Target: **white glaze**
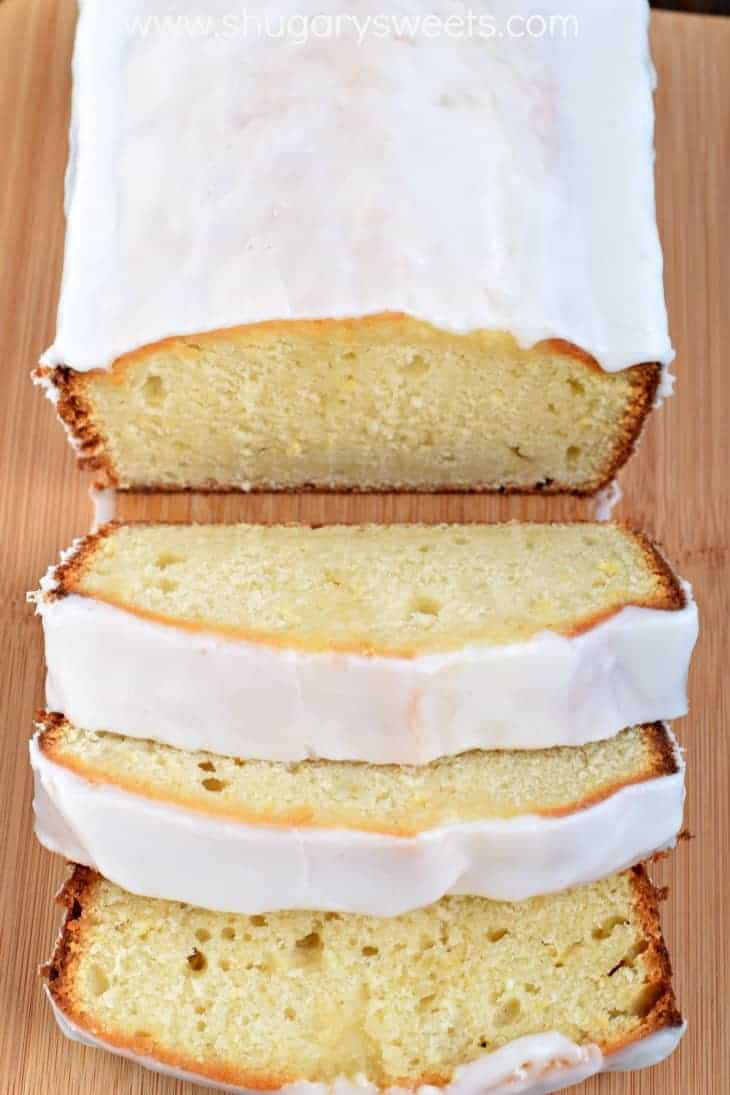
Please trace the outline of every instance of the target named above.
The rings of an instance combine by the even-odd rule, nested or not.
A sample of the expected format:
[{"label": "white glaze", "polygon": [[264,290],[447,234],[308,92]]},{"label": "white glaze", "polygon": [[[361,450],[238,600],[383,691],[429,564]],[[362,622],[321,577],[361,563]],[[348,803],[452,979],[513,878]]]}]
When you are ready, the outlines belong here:
[{"label": "white glaze", "polygon": [[[42,361],[83,370],[109,366],[118,355],[164,337],[274,319],[357,317],[384,311],[404,312],[456,333],[485,328],[511,331],[525,347],[552,336],[567,339],[591,353],[606,371],[671,359],[654,204],[652,86],[646,0],[572,0],[568,10],[578,21],[578,34],[537,37],[442,35],[313,37],[307,44],[249,33],[198,36],[169,32],[134,35],[127,30],[134,15],[171,17],[190,10],[181,0],[83,0],[74,59],[74,91],[66,204],[69,223],[56,339]],[[518,0],[476,0],[467,6],[476,17],[494,17],[499,29],[526,10]],[[272,13],[284,18],[321,13],[315,0],[279,0]],[[463,18],[465,8],[454,0],[435,0],[430,15]],[[253,0],[245,8],[252,26],[271,17],[273,5]],[[230,0],[206,0],[205,16],[220,23],[231,11]],[[400,15],[424,17],[419,0],[402,0]],[[328,14],[351,16],[352,4],[332,0]],[[553,0],[539,7],[544,15],[564,14],[565,6]]]},{"label": "white glaze", "polygon": [[[658,1031],[613,1054],[603,1055],[597,1045],[579,1046],[557,1032],[547,1032],[520,1038],[455,1070],[451,1083],[442,1087],[423,1085],[414,1092],[395,1087],[388,1088],[384,1095],[546,1095],[578,1083],[601,1072],[626,1071],[651,1066],[666,1058],[674,1051],[686,1028],[685,1024]],[[75,1024],[61,1009],[46,988],[57,1023],[65,1036],[88,1047],[108,1050],[156,1072],[238,1095],[260,1095],[245,1088],[222,1084],[199,1075],[172,1068],[154,1059],[117,1048]],[[379,1095],[379,1089],[364,1077],[351,1080],[339,1079],[332,1084],[305,1082],[290,1084],[281,1089],[282,1095]]]},{"label": "white glaze", "polygon": [[[336,652],[307,652],[174,627],[76,593],[49,601],[36,594],[43,622],[47,665],[46,706],[82,728],[152,739],[181,748],[258,759],[294,761],[314,757],[387,763],[419,764],[475,748],[540,748],[606,739],[628,726],[686,714],[686,675],[697,632],[697,611],[686,585],[687,606],[677,611],[629,606],[571,639],[546,631],[527,641],[504,645],[469,646],[457,651],[406,658]],[[41,584],[44,592],[54,588],[53,569]]]},{"label": "white glaze", "polygon": [[92,507],[92,521],[91,532],[95,532],[102,526],[114,520],[116,513],[116,491],[112,488],[98,488],[92,485],[89,489],[89,496]]},{"label": "white glaze", "polygon": [[592,500],[592,516],[595,521],[606,522],[612,520],[614,510],[620,503],[624,497],[622,489],[617,480],[614,480],[606,487],[596,493]]},{"label": "white glaze", "polygon": [[252,825],[160,801],[82,777],[42,753],[35,737],[29,747],[35,778],[35,831],[45,848],[92,868],[122,888],[142,895],[176,900],[225,912],[252,914],[287,908],[313,908],[390,917],[436,901],[448,893],[464,893],[512,901],[592,882],[632,865],[673,844],[681,827],[684,796],[684,766],[677,748],[680,771],[623,788],[601,802],[558,818],[531,815],[439,826],[410,838],[347,829]]}]

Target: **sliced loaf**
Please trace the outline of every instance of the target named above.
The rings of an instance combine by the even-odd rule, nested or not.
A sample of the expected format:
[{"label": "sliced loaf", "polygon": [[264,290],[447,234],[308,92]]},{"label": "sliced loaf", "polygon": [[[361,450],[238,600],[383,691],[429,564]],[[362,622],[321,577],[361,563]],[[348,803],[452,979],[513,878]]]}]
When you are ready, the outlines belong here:
[{"label": "sliced loaf", "polygon": [[109,525],[77,544],[45,579],[36,598],[45,628],[49,709],[63,711],[76,725],[229,755],[290,761],[314,757],[384,763],[421,763],[474,748],[536,748],[601,740],[633,724],[678,716],[686,710],[685,680],[697,626],[695,606],[662,557],[643,536],[614,524],[385,526]]},{"label": "sliced loaf", "polygon": [[394,920],[304,911],[243,917],[209,912],[187,905],[134,897],[84,868],[77,868],[62,897],[68,909],[67,921],[47,971],[50,996],[63,1029],[74,1038],[121,1053],[151,1067],[237,1090],[273,1090],[315,1083],[314,1095],[371,1085],[370,1091],[431,1085],[455,1093],[550,1092],[603,1070],[653,1064],[673,1050],[683,1030],[670,983],[671,972],[658,920],[657,895],[641,868],[555,896],[513,904],[456,896]]},{"label": "sliced loaf", "polygon": [[630,728],[605,742],[535,751],[475,751],[417,766],[376,766],[355,762],[307,761],[294,764],[242,760],[200,752],[190,753],[145,740],[80,730],[61,716],[46,715],[30,748],[36,779],[36,832],[45,847],[92,867],[134,893],[180,900],[224,911],[259,913],[272,909],[320,908],[389,916],[429,903],[451,891],[514,901],[595,880],[632,864],[673,843],[681,826],[684,793],[683,766],[670,731],[660,724]]}]

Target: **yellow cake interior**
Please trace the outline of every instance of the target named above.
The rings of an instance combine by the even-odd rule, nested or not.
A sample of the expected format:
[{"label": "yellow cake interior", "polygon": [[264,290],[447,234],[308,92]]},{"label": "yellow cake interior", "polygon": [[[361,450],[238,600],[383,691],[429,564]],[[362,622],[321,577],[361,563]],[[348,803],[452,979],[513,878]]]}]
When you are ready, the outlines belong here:
[{"label": "yellow cake interior", "polygon": [[576,1042],[613,1046],[656,1021],[656,1004],[673,1011],[650,891],[642,896],[635,874],[629,873],[560,894],[512,904],[467,897],[447,897],[434,905],[393,919],[299,911],[249,916],[218,914],[176,903],[133,896],[97,877],[74,902],[74,914],[51,970],[51,988],[62,1007],[83,1027],[142,1053],[245,1081],[256,1087],[301,1079],[320,1081],[363,1075],[380,1085],[448,1080],[455,1068],[524,1035],[557,1030]]},{"label": "yellow cake interior", "polygon": [[559,489],[591,491],[604,484],[628,455],[653,397],[658,367],[646,364],[611,375],[565,344],[547,342],[525,350],[508,334],[488,330],[454,335],[405,316],[385,316],[356,321],[271,323],[167,340],[118,360],[113,371],[72,374],[73,409],[59,404],[73,428],[83,415],[87,458],[102,454],[96,465],[122,486],[158,484],[169,487],[290,488],[309,486],[337,489]]}]

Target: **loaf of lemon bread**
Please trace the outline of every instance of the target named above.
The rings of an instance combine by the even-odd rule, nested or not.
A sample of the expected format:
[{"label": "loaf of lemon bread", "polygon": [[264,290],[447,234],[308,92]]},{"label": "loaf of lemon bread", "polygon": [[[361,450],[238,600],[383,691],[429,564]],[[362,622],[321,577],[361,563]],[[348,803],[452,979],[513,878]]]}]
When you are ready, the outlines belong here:
[{"label": "loaf of lemon bread", "polygon": [[332,32],[298,40],[303,25],[324,18],[316,2],[250,3],[236,28],[227,0],[208,0],[204,22],[190,33],[185,5],[157,0],[83,0],[77,36],[67,195],[68,231],[57,335],[36,376],[53,400],[83,463],[108,484],[122,488],[516,490],[593,492],[610,480],[632,451],[649,409],[671,387],[666,368],[671,360],[654,205],[652,74],[645,0],[574,0],[569,17],[552,1],[536,16],[557,33],[510,33],[516,15],[511,0],[476,0],[469,14],[452,12],[440,34],[415,0],[372,32],[371,18],[334,3]]}]

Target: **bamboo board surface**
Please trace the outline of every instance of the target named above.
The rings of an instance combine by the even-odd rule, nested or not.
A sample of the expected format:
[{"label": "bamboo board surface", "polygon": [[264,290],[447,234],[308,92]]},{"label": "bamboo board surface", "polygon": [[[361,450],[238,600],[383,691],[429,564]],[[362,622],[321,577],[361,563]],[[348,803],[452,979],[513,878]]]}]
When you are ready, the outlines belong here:
[{"label": "bamboo board surface", "polygon": [[[679,381],[677,393],[651,421],[638,454],[620,479],[626,497],[616,513],[654,534],[696,589],[704,625],[691,676],[692,712],[678,727],[689,762],[688,824],[695,837],[654,871],[672,890],[664,915],[680,1002],[691,1026],[677,1056],[644,1074],[604,1077],[574,1089],[578,1095],[723,1095],[730,1093],[730,750],[728,746],[729,527],[730,307],[730,20],[656,12],[653,16],[653,51],[659,74],[657,147],[658,209],[666,260],[666,284]],[[3,371],[0,404],[0,637],[0,733],[3,737],[0,779],[0,1095],[72,1095],[190,1095],[200,1089],[143,1071],[132,1064],[68,1043],[59,1035],[42,995],[35,968],[50,952],[59,916],[51,899],[64,873],[62,862],[39,848],[31,834],[31,779],[26,753],[32,713],[42,701],[43,670],[40,627],[23,598],[58,552],[90,525],[88,483],[78,472],[50,406],[30,384],[28,372],[52,336],[63,245],[62,180],[66,155],[70,54],[75,14],[72,0],[0,0],[0,357]],[[544,519],[590,515],[586,503],[572,500],[430,496],[149,496],[120,498],[120,517],[188,520],[492,520],[513,517]]]}]

